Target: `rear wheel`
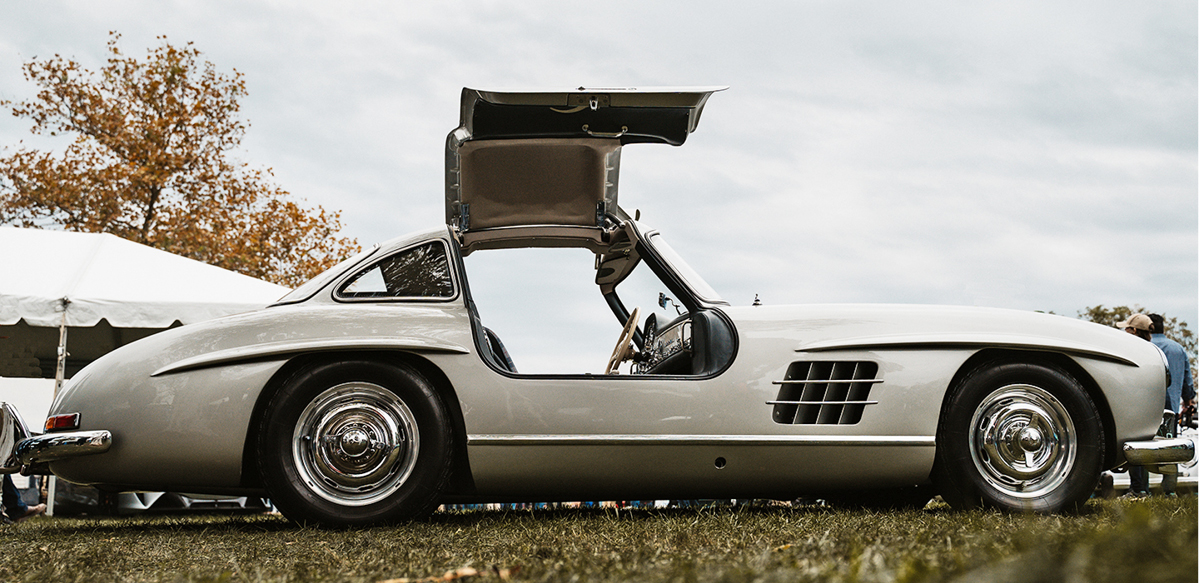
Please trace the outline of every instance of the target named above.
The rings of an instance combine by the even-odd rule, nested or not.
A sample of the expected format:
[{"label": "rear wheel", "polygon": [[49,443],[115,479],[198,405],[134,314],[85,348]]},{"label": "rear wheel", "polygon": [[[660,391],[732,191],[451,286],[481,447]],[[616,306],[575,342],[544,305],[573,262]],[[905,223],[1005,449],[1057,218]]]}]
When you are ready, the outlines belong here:
[{"label": "rear wheel", "polygon": [[1097,408],[1079,382],[1059,369],[1041,365],[1005,363],[986,366],[971,373],[959,383],[944,410],[937,437],[937,455],[934,478],[943,499],[956,509],[987,506],[1016,511],[1049,512],[1071,511],[1080,507],[1094,491],[1102,469],[1104,432]]},{"label": "rear wheel", "polygon": [[268,404],[258,436],[258,452],[262,478],[275,505],[287,517],[295,522],[339,526],[392,522],[423,516],[433,510],[450,474],[452,434],[445,406],[435,388],[412,368],[369,361],[348,361],[317,366],[303,371],[290,378]]}]

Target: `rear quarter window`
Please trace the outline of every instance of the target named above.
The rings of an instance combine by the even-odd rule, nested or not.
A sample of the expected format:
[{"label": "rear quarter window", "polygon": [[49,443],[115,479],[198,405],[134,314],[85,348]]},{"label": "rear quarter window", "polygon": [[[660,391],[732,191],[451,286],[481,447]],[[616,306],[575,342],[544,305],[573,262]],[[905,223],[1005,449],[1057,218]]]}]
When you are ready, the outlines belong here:
[{"label": "rear quarter window", "polygon": [[402,298],[423,299],[451,299],[456,294],[445,247],[441,242],[431,242],[393,254],[359,271],[337,290],[337,298],[342,299],[398,299]]}]

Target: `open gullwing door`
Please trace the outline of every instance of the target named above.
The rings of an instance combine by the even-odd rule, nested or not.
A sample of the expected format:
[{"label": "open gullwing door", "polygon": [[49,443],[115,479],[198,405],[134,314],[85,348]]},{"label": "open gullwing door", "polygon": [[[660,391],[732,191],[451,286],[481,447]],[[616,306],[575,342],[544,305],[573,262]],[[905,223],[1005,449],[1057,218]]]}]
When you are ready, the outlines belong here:
[{"label": "open gullwing door", "polygon": [[582,88],[564,91],[489,91],[463,88],[459,126],[448,136],[446,158],[446,220],[460,239],[464,254],[478,249],[520,247],[585,247],[601,253],[607,246],[614,223],[606,217],[627,218],[616,203],[621,146],[631,143],[662,143],[679,146],[696,127],[708,96],[725,87],[622,89]]}]

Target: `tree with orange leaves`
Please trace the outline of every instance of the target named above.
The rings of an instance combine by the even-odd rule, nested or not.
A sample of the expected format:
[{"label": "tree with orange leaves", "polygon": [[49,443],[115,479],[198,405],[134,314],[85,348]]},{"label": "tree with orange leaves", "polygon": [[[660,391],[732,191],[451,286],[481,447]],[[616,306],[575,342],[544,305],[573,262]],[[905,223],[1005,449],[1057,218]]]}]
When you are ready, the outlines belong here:
[{"label": "tree with orange leaves", "polygon": [[119,34],[110,32],[107,63],[97,74],[60,55],[47,60],[34,60],[24,65],[25,78],[40,87],[36,98],[24,102],[0,101],[14,116],[33,120],[33,134],[74,137],[60,154],[18,147],[0,154],[0,224],[91,232],[104,232],[255,277],[294,287],[359,249],[355,240],[338,237],[340,212],[303,208],[271,180],[271,171],[254,169],[232,158],[249,124],[240,119],[238,99],[247,95],[241,73],[221,74],[190,44],[176,48],[165,39],[142,60],[124,55],[118,46]]}]

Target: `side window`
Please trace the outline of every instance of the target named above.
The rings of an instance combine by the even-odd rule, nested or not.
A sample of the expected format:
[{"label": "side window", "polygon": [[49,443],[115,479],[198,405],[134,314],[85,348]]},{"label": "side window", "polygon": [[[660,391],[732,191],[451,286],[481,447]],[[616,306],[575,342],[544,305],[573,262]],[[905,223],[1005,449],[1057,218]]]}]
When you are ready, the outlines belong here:
[{"label": "side window", "polygon": [[444,245],[434,241],[390,256],[362,270],[338,290],[337,296],[346,299],[373,298],[453,298],[454,288]]}]

